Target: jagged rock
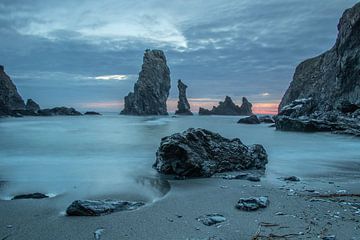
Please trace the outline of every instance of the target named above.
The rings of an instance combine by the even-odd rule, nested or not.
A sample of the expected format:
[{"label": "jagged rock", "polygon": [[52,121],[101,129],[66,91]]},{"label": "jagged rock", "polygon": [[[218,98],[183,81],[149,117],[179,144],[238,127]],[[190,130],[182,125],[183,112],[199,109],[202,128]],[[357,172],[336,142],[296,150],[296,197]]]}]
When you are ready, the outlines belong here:
[{"label": "jagged rock", "polygon": [[102,115],[100,113],[93,111],[88,111],[83,114],[85,115]]},{"label": "jagged rock", "polygon": [[266,115],[264,116],[259,116],[258,118],[261,123],[267,123],[272,124],[270,123],[275,123],[275,122],[272,116]]},{"label": "jagged rock", "polygon": [[25,194],[17,195],[12,198],[12,200],[25,199],[39,199],[48,198],[50,197],[46,195],[41,193],[32,193],[30,194]]},{"label": "jagged rock", "polygon": [[82,115],[81,113],[77,111],[73,108],[61,107],[54,107],[56,108],[46,109],[42,109],[38,111],[38,114],[41,116],[77,116]]},{"label": "jagged rock", "polygon": [[0,115],[12,115],[11,111],[14,110],[24,110],[25,108],[25,104],[22,98],[18,92],[16,87],[15,85],[10,78],[4,71],[4,67],[0,65]]},{"label": "jagged rock", "polygon": [[40,106],[34,101],[32,99],[28,99],[26,103],[25,109],[28,111],[32,111],[32,112],[36,113],[40,110]]},{"label": "jagged rock", "polygon": [[72,202],[70,206],[67,208],[66,213],[69,216],[98,216],[120,211],[125,211],[134,210],[144,205],[144,203],[142,202],[119,201],[116,200],[77,200]]},{"label": "jagged rock", "polygon": [[172,174],[180,176],[197,177],[209,177],[216,173],[231,171],[253,169],[264,169],[267,162],[267,154],[263,146],[257,144],[250,146],[244,145],[238,138],[232,139],[228,139],[223,137],[219,134],[203,129],[196,129],[191,128],[181,133],[177,133],[167,137],[162,138],[159,149],[156,154],[156,161],[153,166],[159,172],[165,174]]},{"label": "jagged rock", "polygon": [[257,116],[256,115],[252,115],[244,118],[242,118],[236,123],[249,124],[259,124],[261,123]]},{"label": "jagged rock", "polygon": [[229,96],[226,96],[224,102],[219,102],[219,104],[217,107],[213,106],[212,110],[205,109],[203,108],[199,108],[199,115],[252,115],[252,104],[244,97],[243,96],[241,108],[235,104]]},{"label": "jagged rock", "polygon": [[219,223],[226,221],[226,219],[223,215],[215,213],[216,214],[209,214],[198,217],[196,220],[202,223],[207,226],[211,226],[216,224]]},{"label": "jagged rock", "polygon": [[170,71],[167,65],[166,58],[162,50],[146,50],[143,59],[142,69],[139,75],[138,81],[134,84],[134,92],[130,92],[124,99],[125,104],[121,114],[132,115],[168,115],[166,103],[169,94],[170,86]]},{"label": "jagged rock", "polygon": [[[338,35],[335,45],[329,50],[321,55],[305,61],[298,65],[296,69],[290,86],[283,97],[279,106],[279,115],[287,117],[276,118],[280,121],[286,121],[286,124],[283,123],[277,124],[277,128],[281,130],[278,126],[288,125],[290,121],[295,122],[300,128],[294,127],[290,128],[302,130],[304,124],[307,125],[310,123],[302,121],[305,119],[313,124],[313,120],[322,120],[320,130],[324,130],[324,125],[331,124],[326,128],[332,131],[353,134],[359,134],[358,123],[354,125],[354,118],[352,114],[360,108],[360,70],[359,66],[360,52],[360,12],[360,3],[358,3],[351,8],[346,10],[343,14],[338,25]],[[327,118],[331,115],[336,115],[337,121],[332,121],[333,117]],[[315,122],[315,130],[317,131],[318,122]],[[337,125],[334,129],[332,122]],[[298,105],[298,109],[293,108]],[[338,130],[339,127],[343,129]]]},{"label": "jagged rock", "polygon": [[177,104],[178,109],[175,113],[175,114],[182,115],[193,115],[191,111],[190,110],[190,105],[187,99],[186,94],[187,85],[185,85],[179,78],[178,83],[179,97],[178,106]]},{"label": "jagged rock", "polygon": [[264,197],[256,197],[244,198],[240,198],[238,202],[235,206],[237,209],[247,211],[253,211],[257,210],[261,208],[266,208],[269,204],[269,202],[268,197]]}]

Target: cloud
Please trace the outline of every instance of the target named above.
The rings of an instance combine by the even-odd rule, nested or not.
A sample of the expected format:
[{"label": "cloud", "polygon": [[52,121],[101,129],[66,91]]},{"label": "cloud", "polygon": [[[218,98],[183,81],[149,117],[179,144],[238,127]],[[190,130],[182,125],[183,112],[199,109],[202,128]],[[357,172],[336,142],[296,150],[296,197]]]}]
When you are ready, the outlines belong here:
[{"label": "cloud", "polygon": [[107,81],[112,80],[127,80],[128,78],[128,76],[126,75],[104,75],[102,76],[98,76],[94,77],[94,79],[99,80],[103,80]]}]

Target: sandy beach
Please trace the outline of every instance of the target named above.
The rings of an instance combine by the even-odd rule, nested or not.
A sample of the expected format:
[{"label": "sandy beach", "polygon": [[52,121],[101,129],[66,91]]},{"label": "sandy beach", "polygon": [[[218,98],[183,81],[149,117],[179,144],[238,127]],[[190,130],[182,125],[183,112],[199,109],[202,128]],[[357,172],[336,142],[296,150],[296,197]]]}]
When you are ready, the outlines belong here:
[{"label": "sandy beach", "polygon": [[[343,193],[359,193],[359,180],[314,180],[295,182],[285,182],[281,180],[270,182],[264,179],[260,182],[252,182],[245,180],[228,180],[217,177],[206,179],[178,180],[170,180],[171,189],[164,197],[137,210],[126,212],[119,212],[108,215],[96,217],[70,217],[64,215],[66,203],[63,196],[39,200],[0,201],[0,239],[94,239],[94,232],[99,229],[103,229],[98,239],[224,239],[228,240],[255,239],[321,239],[326,236],[336,235],[336,239],[344,239],[355,240],[360,239],[360,205],[358,197],[343,197],[323,198],[313,197],[318,194]],[[270,203],[268,207],[254,212],[246,212],[238,210],[234,206],[240,197],[250,197],[252,196],[269,196]],[[227,221],[211,226],[207,226],[196,220],[200,215],[218,213],[225,217]]]}]

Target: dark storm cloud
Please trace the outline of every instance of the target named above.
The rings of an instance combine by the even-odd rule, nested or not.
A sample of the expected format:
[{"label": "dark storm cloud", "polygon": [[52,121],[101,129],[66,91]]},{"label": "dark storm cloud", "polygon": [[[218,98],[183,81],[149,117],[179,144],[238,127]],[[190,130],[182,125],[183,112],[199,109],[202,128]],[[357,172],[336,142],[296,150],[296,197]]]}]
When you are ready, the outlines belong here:
[{"label": "dark storm cloud", "polygon": [[[3,0],[0,4],[0,58],[8,73],[12,76],[24,97],[31,97],[48,106],[62,104],[75,105],[81,103],[114,101],[122,98],[131,89],[141,65],[143,51],[147,48],[160,48],[166,51],[173,79],[172,97],[176,97],[175,79],[182,78],[189,86],[189,96],[193,98],[210,98],[221,99],[225,95],[235,96],[238,100],[241,96],[248,96],[252,101],[259,102],[278,101],[289,84],[295,67],[300,61],[319,54],[328,49],[334,44],[337,32],[336,25],[343,11],[354,4],[355,0],[297,0],[287,1],[283,0],[205,1],[114,1],[61,1],[36,1]],[[126,75],[126,79],[96,79],[95,76]]]}]

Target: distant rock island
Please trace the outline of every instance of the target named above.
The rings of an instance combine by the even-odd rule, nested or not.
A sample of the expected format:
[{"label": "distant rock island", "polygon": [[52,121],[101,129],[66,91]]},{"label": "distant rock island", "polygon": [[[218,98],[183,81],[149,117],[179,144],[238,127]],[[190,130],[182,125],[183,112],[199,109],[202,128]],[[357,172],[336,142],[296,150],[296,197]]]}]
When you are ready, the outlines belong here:
[{"label": "distant rock island", "polygon": [[190,105],[187,99],[186,94],[187,85],[185,85],[179,78],[178,82],[179,98],[179,99],[177,107],[178,108],[175,113],[175,114],[180,115],[193,115],[193,114],[190,110]]},{"label": "distant rock island", "polygon": [[360,2],[344,12],[338,24],[338,35],[335,45],[329,50],[319,56],[306,60],[297,66],[290,86],[283,97],[279,106],[279,113],[276,119],[276,127],[280,130],[303,131],[330,131],[360,135],[360,56]]},{"label": "distant rock island", "polygon": [[40,109],[40,106],[34,100],[30,99],[27,100],[26,105],[25,103],[20,94],[19,94],[15,85],[10,78],[4,71],[4,66],[0,66],[0,116],[11,116],[15,117],[30,116],[44,116],[67,115],[83,115],[77,111],[73,108],[62,107],[58,107],[50,109]]},{"label": "distant rock island", "polygon": [[165,55],[162,50],[151,50],[147,49],[144,54],[142,68],[137,81],[134,86],[134,92],[130,92],[124,99],[124,108],[121,112],[121,114],[128,115],[168,115],[166,102],[169,95],[170,85],[170,72]]},{"label": "distant rock island", "polygon": [[219,102],[219,104],[217,107],[213,106],[212,110],[205,109],[200,107],[199,111],[199,115],[252,115],[252,105],[244,96],[242,99],[242,104],[240,107],[233,102],[231,98],[232,97],[226,96],[224,102]]}]

